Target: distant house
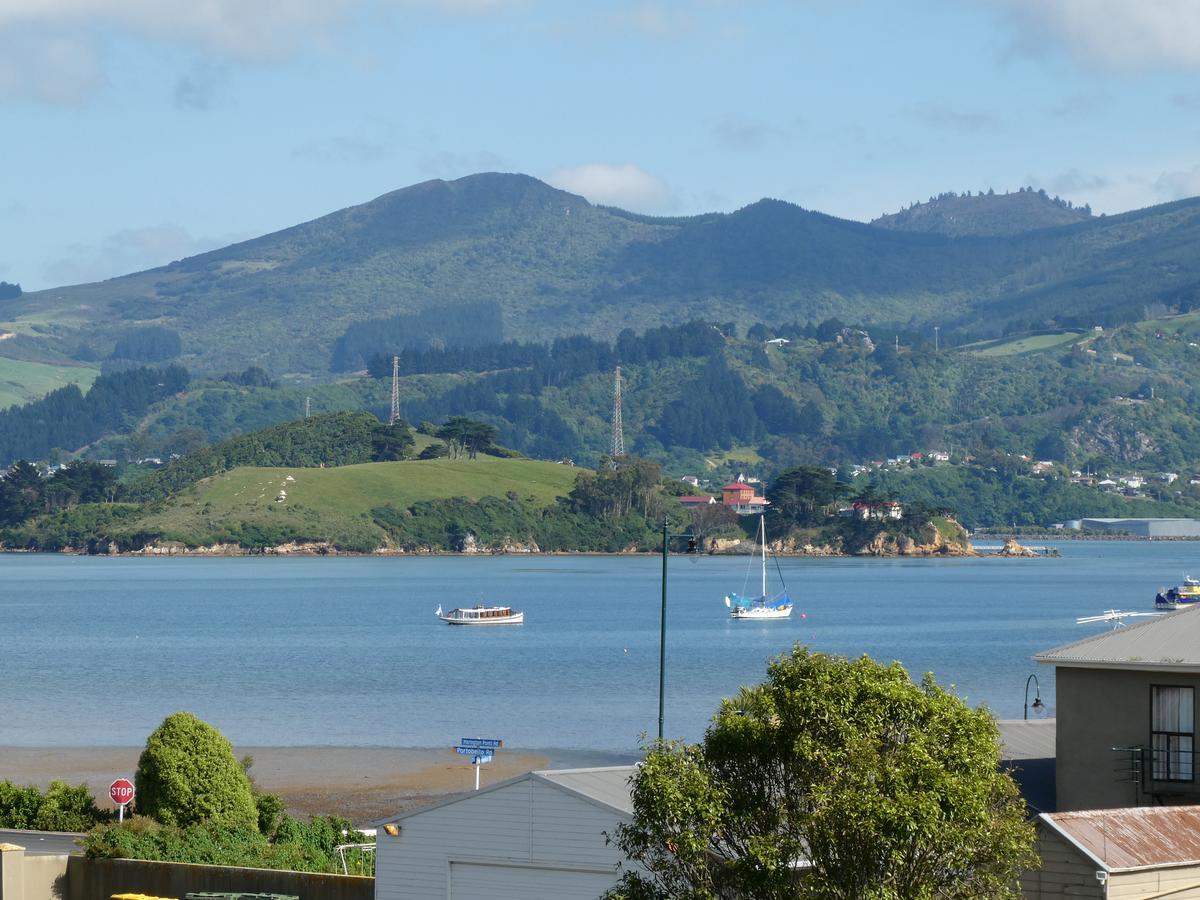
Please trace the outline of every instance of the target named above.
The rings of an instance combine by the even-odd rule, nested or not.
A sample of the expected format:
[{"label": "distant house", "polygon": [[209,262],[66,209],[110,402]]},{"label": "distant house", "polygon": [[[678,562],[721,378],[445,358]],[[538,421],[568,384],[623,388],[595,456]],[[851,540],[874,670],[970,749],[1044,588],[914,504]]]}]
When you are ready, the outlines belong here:
[{"label": "distant house", "polygon": [[764,343],[768,345],[773,345],[781,347],[790,344],[791,340],[784,338],[775,338],[764,341]]},{"label": "distant house", "polygon": [[851,506],[839,509],[839,515],[867,520],[897,520],[903,517],[903,506],[897,501],[857,501]]},{"label": "distant house", "polygon": [[689,484],[695,487],[699,485],[699,477],[692,475],[685,475],[680,478],[681,481]]},{"label": "distant house", "polygon": [[935,451],[931,451],[927,454],[928,458],[936,462],[950,462],[950,455],[947,451],[937,450]]},{"label": "distant house", "polygon": [[1168,484],[1172,484],[1179,478],[1178,473],[1170,472],[1161,472],[1158,477],[1161,482]]},{"label": "distant house", "polygon": [[1200,685],[1200,611],[1197,607],[1103,632],[1033,656],[1039,664],[1056,667],[1056,781],[1057,809],[1064,811],[1150,805],[1168,805],[1200,801],[1194,761],[1196,696]]},{"label": "distant house", "polygon": [[1041,475],[1046,474],[1052,471],[1055,465],[1053,461],[1042,460],[1033,462],[1031,466],[1031,472],[1036,475]]},{"label": "distant house", "polygon": [[742,479],[722,487],[722,503],[739,515],[762,514],[770,503],[764,497],[756,494],[755,486]]},{"label": "distant house", "polygon": [[687,508],[692,508],[717,504],[716,498],[709,495],[686,495],[678,498],[681,505]]}]

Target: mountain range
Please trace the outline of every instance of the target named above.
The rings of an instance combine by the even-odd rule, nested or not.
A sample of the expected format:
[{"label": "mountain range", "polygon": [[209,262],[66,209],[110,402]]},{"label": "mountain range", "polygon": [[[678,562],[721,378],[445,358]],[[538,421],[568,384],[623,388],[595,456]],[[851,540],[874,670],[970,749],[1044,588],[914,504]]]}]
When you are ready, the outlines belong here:
[{"label": "mountain range", "polygon": [[[496,323],[481,339],[540,340],[579,332],[612,340],[620,330],[695,319],[723,322],[815,322],[834,317],[848,323],[929,331],[938,324],[943,339],[964,343],[1016,330],[1118,324],[1196,306],[1200,282],[1200,197],[1117,215],[1095,217],[1032,191],[993,195],[943,196],[868,224],[841,219],[768,198],[728,213],[660,219],[596,205],[527,176],[489,173],[448,181],[428,181],[278,232],[145,271],[94,283],[33,292],[0,303],[0,328],[16,336],[0,345],[0,354],[46,363],[113,359],[120,347],[163,345],[156,359],[172,358],[198,373],[218,373],[257,364],[272,374],[300,373],[325,378],[336,371],[335,346],[348,328],[397,325],[417,344],[455,341],[454,315]],[[151,328],[179,338],[149,343],[136,337]]]}]

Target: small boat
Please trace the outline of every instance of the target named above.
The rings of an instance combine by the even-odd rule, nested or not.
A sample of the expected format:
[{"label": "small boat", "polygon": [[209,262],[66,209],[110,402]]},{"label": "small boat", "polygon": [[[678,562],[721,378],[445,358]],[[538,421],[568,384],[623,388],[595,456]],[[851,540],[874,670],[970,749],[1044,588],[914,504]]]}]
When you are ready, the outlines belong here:
[{"label": "small boat", "polygon": [[756,597],[748,597],[732,592],[725,597],[725,605],[731,610],[731,619],[746,620],[782,619],[790,617],[793,609],[793,604],[785,589],[775,596],[767,596],[765,517],[760,517],[760,535],[762,548],[761,563],[762,593]]},{"label": "small boat", "polygon": [[457,608],[444,613],[440,604],[434,614],[438,617],[449,624],[458,625],[490,625],[523,624],[524,611],[515,611],[511,608],[497,606],[487,607],[480,605],[470,608]]},{"label": "small boat", "polygon": [[1200,580],[1185,575],[1183,584],[1158,592],[1155,599],[1155,608],[1162,610],[1176,610],[1185,608],[1200,602]]}]

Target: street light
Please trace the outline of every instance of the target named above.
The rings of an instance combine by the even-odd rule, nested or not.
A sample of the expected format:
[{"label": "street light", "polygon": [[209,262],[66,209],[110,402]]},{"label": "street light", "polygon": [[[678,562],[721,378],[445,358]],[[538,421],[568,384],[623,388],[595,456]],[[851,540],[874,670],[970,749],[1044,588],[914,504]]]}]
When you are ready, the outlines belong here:
[{"label": "street light", "polygon": [[1035,674],[1030,674],[1026,681],[1024,699],[1024,708],[1023,719],[1027,721],[1029,708],[1028,695],[1028,691],[1031,681],[1035,686],[1035,698],[1032,705],[1035,712],[1041,710],[1045,706],[1040,697],[1040,684]]},{"label": "street light", "polygon": [[694,553],[696,549],[696,538],[694,534],[669,532],[669,522],[664,519],[662,535],[662,575],[660,633],[660,660],[658,704],[658,741],[663,742],[664,730],[665,659],[666,633],[667,570],[668,550],[668,542],[670,538],[688,537],[687,553]]}]

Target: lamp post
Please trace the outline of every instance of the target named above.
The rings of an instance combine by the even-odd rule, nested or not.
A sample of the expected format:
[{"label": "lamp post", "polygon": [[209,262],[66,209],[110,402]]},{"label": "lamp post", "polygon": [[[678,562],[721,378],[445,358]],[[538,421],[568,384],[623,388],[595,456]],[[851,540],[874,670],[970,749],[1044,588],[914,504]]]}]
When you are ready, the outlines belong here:
[{"label": "lamp post", "polygon": [[1029,708],[1028,695],[1028,691],[1031,681],[1035,686],[1035,698],[1033,704],[1033,708],[1035,712],[1044,708],[1044,704],[1040,697],[1040,684],[1035,674],[1030,674],[1026,681],[1024,699],[1024,706],[1023,719],[1027,721]]},{"label": "lamp post", "polygon": [[667,577],[668,545],[669,539],[675,537],[688,537],[688,552],[693,553],[696,549],[696,539],[694,535],[683,533],[669,533],[669,521],[664,519],[662,534],[662,576],[660,626],[660,653],[658,707],[658,741],[662,743],[664,734],[665,665],[666,631]]}]

